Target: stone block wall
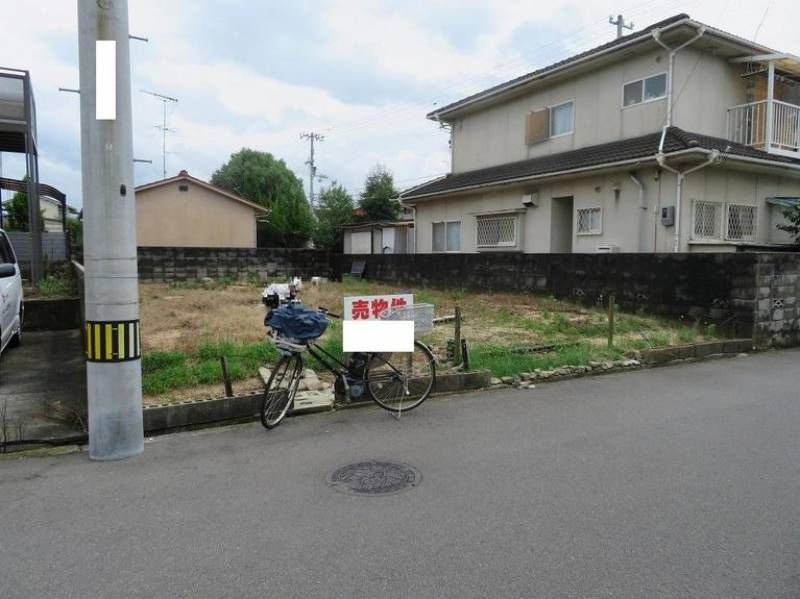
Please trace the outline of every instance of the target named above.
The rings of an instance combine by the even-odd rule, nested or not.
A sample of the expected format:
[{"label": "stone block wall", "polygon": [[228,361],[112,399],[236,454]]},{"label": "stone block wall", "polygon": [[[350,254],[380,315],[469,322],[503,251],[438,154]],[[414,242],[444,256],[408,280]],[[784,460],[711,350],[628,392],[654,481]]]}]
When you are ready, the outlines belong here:
[{"label": "stone block wall", "polygon": [[756,303],[754,321],[754,338],[757,344],[784,347],[800,345],[800,307],[797,302],[800,297],[800,259],[796,254],[758,253],[756,280]]},{"label": "stone block wall", "polygon": [[313,276],[329,277],[332,275],[330,253],[311,249],[259,248],[193,248],[139,247],[138,252],[139,279],[143,281],[167,282],[208,278],[218,279],[228,277],[240,280],[253,276],[263,278],[279,276],[283,277],[298,276],[307,279]]}]

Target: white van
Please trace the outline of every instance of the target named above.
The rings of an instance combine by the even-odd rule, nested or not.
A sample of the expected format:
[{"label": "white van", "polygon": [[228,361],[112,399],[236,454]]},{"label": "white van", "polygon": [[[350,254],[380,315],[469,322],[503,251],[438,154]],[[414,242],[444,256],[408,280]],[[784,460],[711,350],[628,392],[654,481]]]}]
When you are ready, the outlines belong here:
[{"label": "white van", "polygon": [[17,346],[21,341],[24,309],[21,272],[13,249],[6,233],[0,228],[0,356],[6,348]]}]

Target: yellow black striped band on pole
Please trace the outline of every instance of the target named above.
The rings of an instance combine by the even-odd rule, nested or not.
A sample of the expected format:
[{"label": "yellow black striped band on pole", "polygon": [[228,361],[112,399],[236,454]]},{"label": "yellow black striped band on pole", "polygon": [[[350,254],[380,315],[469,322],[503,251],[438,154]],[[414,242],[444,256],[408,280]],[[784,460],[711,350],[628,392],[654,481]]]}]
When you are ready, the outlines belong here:
[{"label": "yellow black striped band on pole", "polygon": [[141,355],[140,334],[140,327],[138,319],[127,321],[86,321],[86,352],[87,360],[95,362],[121,362],[139,359]]}]

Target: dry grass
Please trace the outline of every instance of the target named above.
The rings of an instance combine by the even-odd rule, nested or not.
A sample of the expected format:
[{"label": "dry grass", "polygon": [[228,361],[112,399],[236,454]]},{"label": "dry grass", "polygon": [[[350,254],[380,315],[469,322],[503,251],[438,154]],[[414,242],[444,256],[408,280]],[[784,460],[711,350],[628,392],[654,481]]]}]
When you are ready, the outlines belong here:
[{"label": "dry grass", "polygon": [[[451,290],[413,289],[415,303],[434,303],[436,316],[452,315],[456,305],[460,305],[464,319],[461,335],[469,341],[475,365],[489,368],[498,375],[531,370],[539,364],[580,364],[592,359],[610,359],[638,349],[688,343],[714,336],[714,331],[697,323],[677,323],[644,314],[618,313],[614,348],[606,348],[607,318],[605,310],[582,307],[573,303],[529,294]],[[234,370],[235,392],[255,391],[260,386],[257,378],[253,378],[259,364],[277,358],[274,348],[266,342],[263,321],[266,310],[261,301],[262,285],[222,282],[167,284],[140,284],[146,396],[149,403],[222,395],[218,363],[220,355],[227,355]],[[323,306],[338,314],[343,310],[342,299],[348,295],[376,295],[408,291],[393,285],[360,280],[304,287],[301,298],[308,307]],[[453,336],[453,324],[446,324],[423,336],[440,358],[444,358],[447,341]],[[513,349],[542,344],[554,344],[560,347],[550,354],[521,355]],[[336,323],[322,339],[333,352],[340,348],[341,327]]]}]

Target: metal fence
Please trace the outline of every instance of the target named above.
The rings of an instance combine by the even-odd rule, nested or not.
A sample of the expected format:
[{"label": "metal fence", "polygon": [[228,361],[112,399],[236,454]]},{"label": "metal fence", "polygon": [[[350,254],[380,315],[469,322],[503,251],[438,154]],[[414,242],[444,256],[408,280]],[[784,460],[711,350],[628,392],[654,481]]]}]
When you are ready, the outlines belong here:
[{"label": "metal fence", "polygon": [[[69,241],[67,233],[61,232],[42,232],[41,236],[42,242],[42,254],[50,263],[67,261],[69,256],[68,245]],[[15,251],[17,258],[23,271],[27,273],[30,267],[30,262],[32,254],[32,240],[31,233],[27,232],[10,231],[6,233]]]}]

